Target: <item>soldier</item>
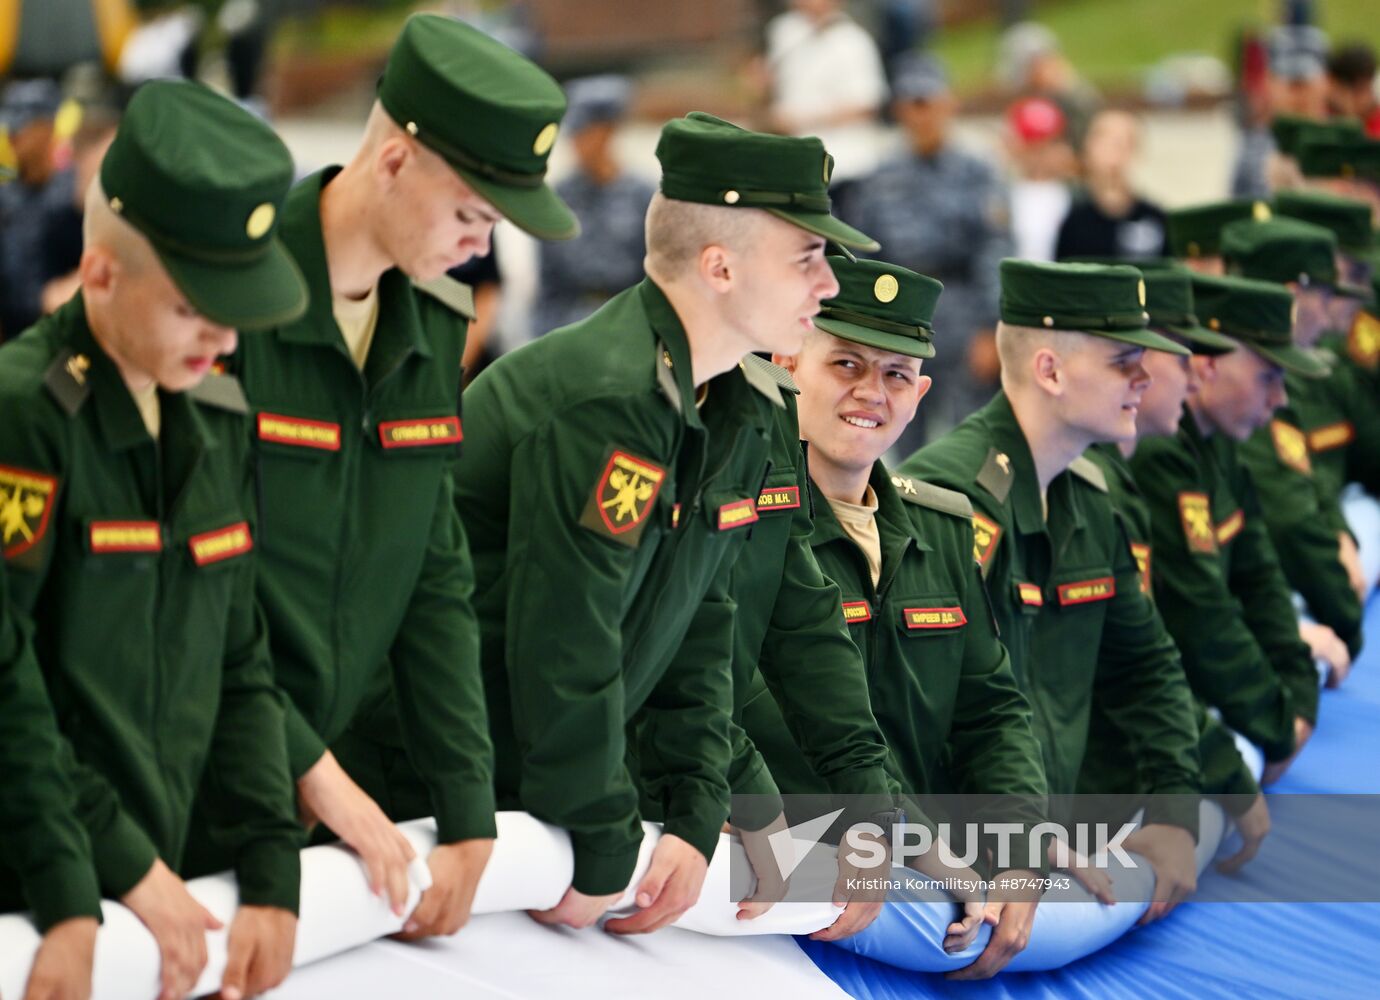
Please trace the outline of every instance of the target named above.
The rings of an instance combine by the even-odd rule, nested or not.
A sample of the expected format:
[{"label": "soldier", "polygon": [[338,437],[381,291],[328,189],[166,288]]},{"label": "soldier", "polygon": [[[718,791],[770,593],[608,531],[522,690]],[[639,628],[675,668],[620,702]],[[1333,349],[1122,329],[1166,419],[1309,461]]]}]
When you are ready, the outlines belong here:
[{"label": "soldier", "polygon": [[[206,378],[217,356],[235,349],[236,329],[255,329],[301,314],[307,302],[302,277],[277,238],[276,217],[293,176],[289,152],[261,121],[197,84],[151,82],[137,93],[87,199],[81,293],[0,352],[0,534],[10,578],[10,605],[23,629],[17,681],[47,695],[5,715],[46,772],[14,789],[44,805],[42,822],[12,830],[0,869],[0,909],[30,906],[42,931],[76,918],[99,918],[101,895],[120,900],[145,923],[161,950],[163,998],[184,997],[206,964],[205,931],[220,926],[189,894],[179,876],[198,787],[210,835],[221,844],[237,874],[240,906],[231,929],[222,997],[236,998],[277,986],[291,967],[299,883],[298,843],[284,736],[284,713],[253,592],[254,506],[243,396],[232,378]],[[79,985],[89,977],[89,941],[49,954],[50,937],[39,955],[39,969]]]},{"label": "soldier", "polygon": [[935,363],[935,385],[920,420],[912,424],[899,446],[903,454],[954,425],[984,400],[997,376],[991,336],[997,313],[997,265],[1011,250],[1008,196],[992,166],[956,147],[950,133],[957,103],[942,67],[930,56],[900,60],[893,88],[893,114],[906,133],[909,149],[851,186],[840,211],[844,218],[876,236],[887,248],[888,260],[941,281],[946,289],[935,319],[952,339],[953,347]]},{"label": "soldier", "polygon": [[545,332],[585,318],[619,291],[641,279],[644,252],[643,224],[654,186],[626,171],[617,159],[613,146],[617,130],[626,115],[632,88],[626,78],[610,75],[573,80],[566,86],[570,105],[563,127],[576,155],[576,169],[554,189],[584,223],[581,235],[573,240],[542,245],[535,330]]},{"label": "soldier", "polygon": [[901,474],[966,492],[974,506],[975,550],[1017,681],[1029,700],[1051,794],[1072,794],[1083,762],[1094,696],[1116,730],[1119,752],[1137,762],[1146,790],[1160,797],[1147,808],[1144,824],[1125,844],[1150,860],[1156,875],[1155,901],[1144,919],[1157,919],[1193,891],[1196,884],[1195,851],[1199,773],[1192,702],[1174,646],[1138,581],[1138,571],[1100,470],[1080,455],[1091,443],[1133,439],[1137,406],[1148,381],[1141,357],[1146,349],[1182,354],[1185,349],[1146,328],[1144,283],[1135,267],[1005,261],[1001,264],[1002,316],[996,339],[1002,359],[1003,391],[949,436],[924,448],[902,466]]},{"label": "soldier", "polygon": [[[1309,432],[1330,421],[1305,418],[1298,400],[1311,400],[1310,414],[1329,411],[1327,377],[1308,378],[1285,371],[1288,402],[1276,409],[1267,427],[1256,431],[1239,452],[1257,487],[1263,517],[1287,582],[1303,597],[1309,614],[1322,626],[1302,622],[1304,640],[1328,665],[1330,686],[1340,685],[1361,645],[1361,595],[1364,590],[1358,552],[1340,509],[1340,486],[1328,490],[1314,476],[1307,443]],[[1285,285],[1294,297],[1294,343],[1302,350],[1313,350],[1328,323],[1329,300],[1339,288],[1336,264],[1337,242],[1329,230],[1294,219],[1280,218],[1265,222],[1239,221],[1224,228],[1222,236],[1223,257],[1228,273]],[[1345,652],[1336,648],[1336,639],[1345,645]]]},{"label": "soldier", "polygon": [[1151,510],[1154,553],[1162,572],[1154,575],[1156,604],[1180,648],[1188,680],[1200,699],[1220,711],[1224,723],[1261,747],[1267,761],[1264,784],[1277,779],[1312,732],[1317,717],[1318,679],[1308,647],[1300,640],[1296,614],[1264,521],[1254,483],[1238,457],[1238,443],[1269,422],[1273,410],[1286,401],[1283,372],[1318,373],[1322,365],[1291,344],[1292,295],[1276,285],[1246,279],[1194,276],[1194,305],[1206,326],[1239,342],[1240,349],[1218,357],[1196,356],[1192,359],[1196,388],[1190,394],[1175,437],[1141,440],[1130,466]]},{"label": "soldier", "polygon": [[1265,200],[1244,198],[1203,204],[1168,212],[1166,221],[1168,252],[1174,258],[1195,272],[1206,274],[1222,274],[1223,268],[1220,251],[1220,234],[1223,227],[1229,223],[1243,219],[1265,220],[1271,217],[1270,206]]},{"label": "soldier", "polygon": [[454,511],[451,468],[462,434],[458,403],[466,323],[474,315],[467,289],[444,277],[446,270],[488,249],[494,223],[505,216],[537,237],[573,237],[577,222],[542,179],[566,102],[554,80],[525,58],[456,19],[420,14],[408,20],[391,54],[360,146],[351,163],[315,174],[296,186],[284,206],[283,237],[302,267],[313,298],[309,312],[242,346],[232,363],[255,410],[255,441],[264,520],[258,590],[269,622],[277,681],[289,696],[288,745],[303,815],[322,823],[361,854],[375,892],[385,889],[398,913],[405,902],[411,847],[357,780],[377,792],[382,781],[328,751],[369,698],[392,687],[407,751],[423,779],[424,813],[437,819],[439,845],[428,860],[433,883],[404,927],[408,936],[455,933],[465,921],[495,834],[492,764],[478,664],[478,633],[470,601],[473,575],[461,524]]},{"label": "soldier", "polygon": [[[1114,508],[1122,519],[1140,575],[1140,589],[1153,598],[1152,581],[1158,565],[1154,557],[1151,513],[1144,494],[1136,483],[1129,461],[1141,438],[1171,436],[1176,433],[1188,393],[1196,384],[1190,359],[1153,350],[1142,361],[1151,379],[1137,410],[1135,440],[1094,445],[1086,455],[1104,472]],[[1218,795],[1224,808],[1233,816],[1242,838],[1242,849],[1218,866],[1224,871],[1236,871],[1256,854],[1270,827],[1268,807],[1255,778],[1239,752],[1233,734],[1196,700],[1203,793]],[[1194,311],[1190,274],[1177,268],[1140,264],[1146,283],[1150,329],[1188,347],[1196,355],[1217,356],[1236,349],[1235,342],[1200,325]],[[1116,730],[1098,702],[1093,704],[1087,752],[1078,779],[1079,793],[1093,795],[1144,792],[1135,763],[1120,751]]]},{"label": "soldier", "polygon": [[[887,768],[909,796],[964,793],[1009,796],[993,814],[968,818],[1022,823],[1027,829],[1043,820],[1045,783],[1039,748],[1030,728],[1030,707],[1016,685],[1007,654],[997,638],[982,582],[972,560],[972,508],[966,496],[889,472],[880,459],[897,439],[928,390],[931,379],[921,374],[922,360],[934,357],[932,318],[942,285],[894,264],[831,257],[841,293],[824,304],[801,353],[777,359],[800,381],[801,433],[808,444],[808,489],[816,501],[815,524],[809,543],[830,580],[837,581],[849,634],[862,652],[867,690],[891,752]],[[808,735],[790,721],[789,688],[799,651],[772,644],[763,650],[762,669],[743,714],[745,726],[784,792],[817,793],[830,788],[806,753]],[[1035,900],[1008,897],[992,899],[986,912],[996,928],[984,953],[957,978],[984,978],[998,972],[1025,944],[1035,912]],[[786,674],[769,692],[761,680]]]}]

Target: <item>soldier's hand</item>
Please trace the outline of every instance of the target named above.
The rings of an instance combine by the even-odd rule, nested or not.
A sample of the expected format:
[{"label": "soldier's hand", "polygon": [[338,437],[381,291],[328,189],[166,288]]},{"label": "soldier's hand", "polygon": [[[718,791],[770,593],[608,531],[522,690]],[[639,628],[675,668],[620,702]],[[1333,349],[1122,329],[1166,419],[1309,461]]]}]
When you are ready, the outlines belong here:
[{"label": "soldier's hand", "polygon": [[1299,627],[1300,637],[1309,647],[1314,659],[1319,660],[1326,664],[1328,669],[1327,686],[1333,688],[1340,686],[1349,672],[1351,664],[1351,657],[1346,645],[1329,626],[1309,622],[1300,622]]},{"label": "soldier's hand", "polygon": [[1263,793],[1258,793],[1252,805],[1243,813],[1235,819],[1235,824],[1243,842],[1242,847],[1237,853],[1219,863],[1216,868],[1224,874],[1234,874],[1257,854],[1261,844],[1271,829],[1271,822],[1266,799]]},{"label": "soldier's hand", "polygon": [[1349,531],[1341,531],[1338,536],[1339,546],[1339,559],[1347,574],[1350,585],[1357,595],[1360,602],[1364,605],[1368,596],[1370,586],[1364,574],[1356,544]]},{"label": "soldier's hand", "polygon": [[191,991],[207,962],[206,931],[222,929],[222,923],[190,895],[183,881],[159,859],[155,861],[148,873],[121,900],[145,925],[153,935],[160,951],[161,965],[161,990],[158,1000],[180,1000]]},{"label": "soldier's hand", "polygon": [[23,1000],[88,1000],[92,991],[92,971],[96,938],[99,924],[93,917],[79,917],[66,920],[52,926],[44,935],[34,959]]},{"label": "soldier's hand", "polygon": [[[1115,905],[1116,901],[1112,881],[1106,870],[1093,865],[1086,856],[1070,846],[1066,846],[1068,865],[1066,870],[1071,877],[1099,902],[1108,905]],[[1057,842],[1051,841],[1047,850],[1047,856],[1050,866],[1059,865],[1059,850]]]},{"label": "soldier's hand", "polygon": [[958,980],[988,979],[1002,970],[1028,943],[1041,892],[1039,874],[1033,871],[1009,871],[995,876],[996,885],[985,906],[983,920],[993,929],[988,943],[979,958],[967,967],[948,974],[946,978]]},{"label": "soldier's hand", "polygon": [[228,936],[227,961],[218,1000],[236,1000],[259,995],[281,984],[291,971],[298,917],[289,911],[276,907],[244,905],[240,907],[232,923]]},{"label": "soldier's hand", "polygon": [[983,900],[976,898],[959,903],[964,913],[960,919],[948,925],[942,945],[944,951],[949,954],[963,951],[973,943],[984,921],[986,905]]},{"label": "soldier's hand", "polygon": [[789,880],[782,877],[770,844],[770,836],[788,828],[785,814],[781,813],[769,824],[761,830],[749,831],[726,826],[727,831],[737,833],[756,878],[756,883],[753,894],[740,901],[736,919],[743,920],[755,919],[770,910],[775,903],[784,899],[789,889]]},{"label": "soldier's hand", "polygon": [[631,916],[607,921],[604,929],[617,934],[650,933],[672,923],[687,911],[698,900],[708,869],[708,861],[700,851],[678,836],[663,833],[653,853],[649,869],[637,887],[635,901],[641,912]]},{"label": "soldier's hand", "polygon": [[845,909],[831,926],[810,936],[813,940],[836,941],[860,932],[872,923],[880,913],[886,897],[886,888],[860,887],[868,882],[886,878],[890,868],[890,848],[885,839],[856,830],[852,832],[855,840],[871,842],[880,848],[878,863],[867,867],[854,866],[847,858],[856,852],[841,848],[838,855],[838,875],[833,892],[833,903]]},{"label": "soldier's hand", "polygon": [[469,920],[478,884],[493,851],[494,839],[472,839],[438,845],[427,859],[433,885],[423,893],[419,903],[398,938],[402,940],[414,940],[430,936],[449,936],[459,931]]},{"label": "soldier's hand", "polygon": [[394,913],[403,916],[409,892],[408,867],[416,855],[410,843],[380,808],[344,771],[331,753],[327,753],[297,781],[301,813],[315,817],[328,826],[343,842],[357,853],[366,871],[370,889],[378,897],[386,890]]},{"label": "soldier's hand", "polygon": [[591,896],[580,893],[571,887],[566,892],[557,906],[549,910],[541,911],[528,910],[528,914],[537,922],[548,925],[563,925],[578,929],[586,928],[596,923],[610,907],[614,905],[621,897],[621,893],[598,896]]},{"label": "soldier's hand", "polygon": [[1123,843],[1126,850],[1140,855],[1150,862],[1155,875],[1155,887],[1151,905],[1138,923],[1144,925],[1164,917],[1176,906],[1195,891],[1197,874],[1194,838],[1185,828],[1166,824],[1149,824],[1129,835]]}]

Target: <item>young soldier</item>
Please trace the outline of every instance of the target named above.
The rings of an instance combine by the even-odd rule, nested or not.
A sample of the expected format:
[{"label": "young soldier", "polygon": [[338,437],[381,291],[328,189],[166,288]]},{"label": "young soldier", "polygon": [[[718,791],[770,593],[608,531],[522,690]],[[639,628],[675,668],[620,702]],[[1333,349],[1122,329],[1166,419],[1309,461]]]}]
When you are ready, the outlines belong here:
[{"label": "young soldier", "polygon": [[[1309,454],[1307,429],[1295,403],[1300,395],[1320,401],[1327,397],[1326,377],[1308,378],[1285,371],[1288,402],[1276,409],[1267,427],[1255,432],[1239,452],[1258,489],[1263,517],[1288,584],[1302,596],[1310,614],[1320,625],[1305,622],[1303,636],[1317,656],[1329,663],[1329,684],[1340,684],[1361,644],[1360,560],[1340,508],[1340,491],[1325,490],[1314,476]],[[1224,260],[1228,273],[1285,285],[1294,297],[1294,343],[1302,350],[1313,350],[1327,325],[1329,300],[1338,286],[1336,239],[1329,230],[1293,219],[1280,218],[1262,222],[1241,221],[1225,227],[1222,235]],[[1335,648],[1339,639],[1345,650]]]},{"label": "young soldier", "polygon": [[[1172,436],[1177,430],[1189,390],[1196,387],[1189,357],[1151,350],[1142,360],[1151,379],[1138,406],[1134,441],[1097,444],[1086,455],[1102,469],[1114,507],[1122,519],[1139,570],[1141,591],[1153,596],[1152,580],[1158,566],[1154,556],[1151,512],[1128,463],[1141,438]],[[1269,829],[1269,809],[1254,777],[1239,753],[1233,734],[1196,701],[1203,793],[1222,795],[1223,806],[1233,815],[1243,841],[1242,850],[1219,866],[1226,871],[1234,871],[1254,856]],[[1150,329],[1189,347],[1195,355],[1217,356],[1236,349],[1235,342],[1200,325],[1195,315],[1190,274],[1177,268],[1155,268],[1140,264],[1146,283]],[[1121,752],[1115,728],[1098,703],[1094,701],[1087,749],[1078,782],[1079,793],[1093,795],[1143,792],[1136,763]]]},{"label": "young soldier", "polygon": [[433,884],[405,925],[408,935],[452,934],[464,924],[495,834],[492,765],[478,665],[477,630],[470,602],[473,576],[462,527],[454,511],[451,466],[462,436],[458,405],[461,358],[471,307],[467,290],[443,277],[447,269],[488,248],[493,225],[503,215],[535,235],[562,239],[578,231],[574,218],[542,180],[566,102],[556,82],[525,58],[453,18],[422,14],[408,20],[389,58],[359,151],[348,165],[314,174],[295,187],[284,208],[283,239],[301,265],[313,298],[308,314],[242,346],[232,363],[256,412],[255,435],[264,518],[259,592],[269,623],[277,681],[289,696],[288,746],[303,815],[321,822],[361,854],[375,892],[385,888],[397,910],[405,903],[411,847],[355,780],[379,784],[370,774],[349,775],[327,748],[346,729],[371,691],[395,690],[404,744],[424,783],[425,813],[437,819],[439,845],[428,860]]},{"label": "young soldier", "polygon": [[[235,867],[241,904],[231,928],[222,997],[235,998],[276,986],[290,969],[298,898],[298,845],[284,736],[284,714],[253,593],[254,503],[245,441],[245,403],[233,379],[204,380],[218,356],[234,350],[237,332],[291,319],[306,307],[302,278],[277,239],[276,220],[293,171],[289,153],[266,126],[230,102],[190,83],[149,83],[135,95],[86,203],[81,293],[0,353],[0,538],[9,572],[10,604],[24,633],[16,662],[20,683],[46,685],[46,703],[4,712],[43,768],[20,790],[48,804],[43,821],[12,830],[0,869],[0,908],[30,907],[45,932],[75,918],[99,918],[101,895],[120,900],[145,922],[161,950],[163,998],[184,997],[206,963],[205,931],[220,926],[189,894],[178,875],[198,787],[211,835]],[[89,949],[72,935],[58,954],[40,951],[40,971],[89,980]]]},{"label": "young soldier", "polygon": [[[800,354],[778,358],[800,385],[800,431],[808,446],[810,492],[816,499],[815,526],[809,541],[821,568],[840,588],[843,614],[865,665],[865,686],[891,751],[888,768],[907,795],[972,794],[1012,796],[1012,805],[972,819],[1037,824],[1044,819],[1045,784],[1039,749],[1030,727],[1030,710],[1013,677],[1007,652],[1000,644],[972,551],[972,506],[964,495],[890,473],[881,461],[915,413],[930,384],[920,365],[935,354],[931,321],[941,284],[896,265],[831,257],[841,292],[825,304]],[[804,753],[797,727],[787,727],[781,690],[764,691],[760,685],[744,711],[744,724],[784,792],[817,793],[829,787]],[[1004,898],[989,904],[988,917],[997,925],[987,949],[959,978],[982,978],[995,974],[1024,946],[1035,911],[1035,901]],[[763,650],[762,677],[793,670],[776,659],[800,653],[770,646]]]},{"label": "young soldier", "polygon": [[974,503],[975,549],[1018,683],[1029,699],[1051,794],[1073,794],[1084,756],[1094,696],[1115,727],[1121,752],[1137,761],[1148,791],[1166,797],[1148,807],[1144,826],[1125,842],[1151,862],[1156,874],[1155,901],[1145,919],[1161,916],[1194,890],[1197,807],[1189,797],[1199,790],[1197,734],[1190,697],[1174,646],[1138,581],[1138,572],[1100,471],[1080,455],[1091,443],[1132,439],[1137,405],[1149,379],[1140,361],[1146,349],[1183,354],[1186,349],[1146,329],[1145,294],[1140,272],[1131,267],[1006,261],[1002,262],[1002,323],[998,331],[1003,387],[995,398],[948,437],[921,450],[902,466],[902,474],[961,490]]},{"label": "young soldier", "polygon": [[1243,347],[1219,357],[1197,356],[1192,359],[1196,384],[1174,437],[1143,439],[1130,462],[1151,510],[1154,553],[1160,572],[1154,574],[1156,604],[1180,648],[1188,680],[1200,699],[1220,711],[1223,722],[1261,747],[1268,763],[1265,784],[1280,776],[1311,733],[1317,717],[1318,679],[1308,647],[1300,640],[1296,615],[1261,513],[1254,484],[1237,456],[1237,444],[1268,423],[1274,410],[1285,402],[1284,370],[1316,374],[1322,366],[1291,343],[1293,296],[1277,285],[1245,279],[1194,277],[1194,305],[1207,328],[1235,339]]}]

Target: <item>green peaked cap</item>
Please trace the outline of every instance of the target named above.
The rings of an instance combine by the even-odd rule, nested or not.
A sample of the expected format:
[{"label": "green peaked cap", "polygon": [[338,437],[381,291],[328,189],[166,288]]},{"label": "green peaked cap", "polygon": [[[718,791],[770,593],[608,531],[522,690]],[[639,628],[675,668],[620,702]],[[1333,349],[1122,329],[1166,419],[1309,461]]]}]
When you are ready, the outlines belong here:
[{"label": "green peaked cap", "polygon": [[1287,289],[1276,283],[1237,277],[1222,277],[1194,274],[1192,278],[1197,313],[1210,330],[1224,334],[1248,346],[1271,362],[1288,371],[1307,377],[1320,377],[1327,374],[1328,368],[1311,354],[1301,350],[1293,344],[1294,302],[1292,294]]},{"label": "green peaked cap", "polygon": [[871,252],[880,248],[876,241],[832,216],[828,186],[834,162],[818,138],[782,136],[753,132],[703,112],[692,112],[685,117],[671,120],[663,127],[655,153],[662,167],[661,194],[670,199],[737,208],[763,209],[791,223],[841,245]]},{"label": "green peaked cap", "polygon": [[1341,249],[1348,253],[1364,253],[1373,249],[1376,241],[1371,219],[1371,209],[1368,203],[1360,200],[1338,196],[1323,192],[1302,190],[1283,190],[1276,193],[1273,207],[1278,215],[1296,219],[1330,229],[1334,234]]},{"label": "green peaked cap", "polygon": [[580,226],[572,212],[545,181],[548,160],[566,109],[566,99],[557,81],[530,60],[475,28],[453,18],[435,14],[416,14],[408,19],[391,52],[378,89],[378,99],[393,121],[443,158],[476,191],[516,225],[537,238],[559,240],[578,236]]},{"label": "green peaked cap", "polygon": [[1343,139],[1364,135],[1364,131],[1359,122],[1346,119],[1322,121],[1294,115],[1279,115],[1271,122],[1271,133],[1280,152],[1295,159],[1304,143]]},{"label": "green peaked cap", "polygon": [[1222,230],[1222,256],[1226,273],[1255,279],[1280,283],[1294,282],[1306,286],[1333,286],[1337,280],[1336,260],[1337,240],[1329,229],[1291,218],[1276,218],[1263,222],[1248,220],[1231,223]]},{"label": "green peaked cap", "polygon": [[1001,294],[1000,317],[1004,323],[1027,327],[1081,332],[1146,348],[1181,355],[1189,354],[1188,349],[1147,328],[1146,285],[1142,273],[1132,266],[1077,263],[1050,263],[1007,258],[1000,265]]},{"label": "green peaked cap", "polygon": [[289,322],[304,313],[309,296],[299,268],[275,235],[281,207],[293,179],[293,160],[283,143],[265,122],[198,83],[153,80],[139,88],[131,100],[100,169],[101,187],[112,210],[147,238],[175,285],[199,313],[216,323],[249,331]]},{"label": "green peaked cap", "polygon": [[822,303],[820,312],[814,321],[816,327],[843,339],[888,351],[923,359],[934,357],[932,317],[943,287],[939,281],[896,265],[874,260],[852,260],[842,256],[830,256],[828,260],[840,285],[839,295]]},{"label": "green peaked cap", "polygon": [[1307,177],[1344,178],[1360,178],[1380,184],[1380,141],[1358,135],[1326,138],[1306,139],[1301,142],[1298,155],[1300,170]]},{"label": "green peaked cap", "polygon": [[1193,353],[1214,355],[1228,353],[1238,347],[1235,342],[1202,326],[1195,311],[1191,272],[1171,260],[1149,260],[1136,262],[1145,280],[1147,295],[1147,310],[1150,314],[1149,325],[1153,328],[1165,331],[1185,340]]},{"label": "green peaked cap", "polygon": [[1241,198],[1201,204],[1171,211],[1167,215],[1167,238],[1170,254],[1177,259],[1188,259],[1217,256],[1220,251],[1220,231],[1228,223],[1243,219],[1267,220],[1273,214],[1268,203],[1261,199]]}]

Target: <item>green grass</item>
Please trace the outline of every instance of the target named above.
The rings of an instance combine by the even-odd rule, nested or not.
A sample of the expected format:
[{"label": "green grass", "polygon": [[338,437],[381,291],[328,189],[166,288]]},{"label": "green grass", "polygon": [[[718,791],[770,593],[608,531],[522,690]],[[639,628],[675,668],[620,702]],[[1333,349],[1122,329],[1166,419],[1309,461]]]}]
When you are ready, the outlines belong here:
[{"label": "green grass", "polygon": [[[1113,89],[1136,85],[1145,70],[1167,55],[1183,52],[1206,52],[1230,63],[1233,39],[1243,27],[1271,24],[1279,8],[1278,0],[1046,0],[1033,4],[1034,18],[1057,32],[1066,55],[1086,78],[1100,88]],[[991,22],[973,22],[940,34],[935,49],[945,61],[959,90],[980,89],[991,81],[999,32]],[[1378,12],[1376,0],[1320,0],[1322,25],[1334,40],[1374,39]]]}]

